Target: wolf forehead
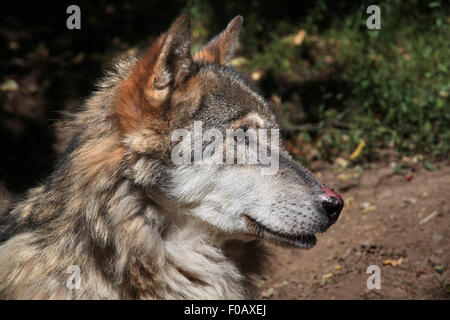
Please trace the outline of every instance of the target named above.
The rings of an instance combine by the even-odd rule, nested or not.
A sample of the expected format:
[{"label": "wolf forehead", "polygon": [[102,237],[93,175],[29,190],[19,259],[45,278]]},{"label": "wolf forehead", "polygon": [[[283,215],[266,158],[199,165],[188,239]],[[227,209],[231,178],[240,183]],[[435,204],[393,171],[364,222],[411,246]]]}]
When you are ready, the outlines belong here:
[{"label": "wolf forehead", "polygon": [[178,119],[175,123],[180,127],[189,126],[192,121],[201,121],[206,128],[214,127],[220,129],[226,125],[230,125],[241,121],[243,126],[257,128],[272,128],[277,127],[277,120],[272,106],[264,98],[256,87],[247,78],[232,67],[206,63],[198,63],[198,67],[186,81],[186,82],[174,91],[170,100],[170,108],[168,116],[173,120]]},{"label": "wolf forehead", "polygon": [[[201,121],[205,129],[212,128],[220,129],[227,125],[235,123],[250,128],[278,128],[278,119],[272,103],[266,100],[261,92],[248,77],[231,66],[202,62],[193,62],[196,66],[184,82],[173,89],[167,101],[165,116],[167,128],[172,130],[190,126],[193,121]],[[114,84],[108,83],[100,83],[100,87],[114,87],[121,84],[129,75],[133,68],[139,60],[139,56],[122,57],[115,61],[112,72],[115,77]],[[106,79],[109,83],[112,79]]]}]

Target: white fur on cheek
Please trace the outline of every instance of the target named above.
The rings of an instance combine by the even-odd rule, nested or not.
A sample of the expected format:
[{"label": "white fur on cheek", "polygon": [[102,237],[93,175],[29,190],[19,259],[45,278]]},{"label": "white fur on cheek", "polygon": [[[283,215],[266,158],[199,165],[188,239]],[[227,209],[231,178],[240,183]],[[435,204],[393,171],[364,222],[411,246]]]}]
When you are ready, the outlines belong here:
[{"label": "white fur on cheek", "polygon": [[243,231],[244,229],[242,215],[253,213],[268,215],[271,207],[274,201],[273,195],[264,183],[264,178],[257,167],[250,168],[241,166],[193,165],[179,167],[171,173],[175,188],[171,190],[171,196],[183,201],[190,203],[196,203],[200,204],[190,211],[190,213],[224,231],[228,232]]}]

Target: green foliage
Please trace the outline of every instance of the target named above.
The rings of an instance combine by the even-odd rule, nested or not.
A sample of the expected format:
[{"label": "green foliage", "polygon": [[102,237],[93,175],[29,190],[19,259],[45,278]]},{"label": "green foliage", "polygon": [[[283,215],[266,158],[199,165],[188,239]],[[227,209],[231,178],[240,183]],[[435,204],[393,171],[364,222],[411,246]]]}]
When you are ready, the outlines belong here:
[{"label": "green foliage", "polygon": [[[382,29],[378,31],[353,32],[345,29],[340,35],[341,39],[354,39],[351,47],[343,48],[337,52],[343,60],[338,69],[339,75],[351,84],[351,91],[346,102],[355,107],[350,117],[353,129],[363,131],[368,140],[377,146],[393,145],[403,152],[421,152],[438,156],[447,154],[449,149],[449,138],[450,112],[448,100],[449,82],[448,70],[450,61],[449,17],[438,9],[424,14],[420,10],[412,11],[411,17],[400,15],[401,7],[399,2],[394,1],[381,7],[382,14]],[[437,8],[438,2],[432,2],[429,7]],[[338,36],[338,32],[331,32],[333,36]]]},{"label": "green foliage", "polygon": [[[245,57],[245,63],[241,67],[250,74],[255,71],[263,71],[264,77],[259,81],[265,94],[275,94],[282,99],[281,121],[288,133],[288,139],[299,141],[298,137],[307,131],[309,140],[319,148],[315,158],[332,158],[339,154],[351,154],[362,138],[366,143],[361,158],[373,155],[379,148],[392,147],[405,154],[422,153],[430,157],[447,158],[450,146],[450,106],[449,102],[450,86],[450,19],[448,3],[444,1],[394,0],[381,2],[381,30],[369,30],[366,26],[366,9],[371,3],[366,1],[354,2],[350,5],[324,0],[306,4],[301,13],[271,7],[273,2],[253,0],[250,5],[236,4],[217,7],[201,0],[195,0],[188,4],[189,9],[198,13],[204,21],[215,21],[214,16],[219,9],[227,19],[236,14],[243,14],[245,19],[240,54]],[[292,43],[292,37],[300,30],[305,30],[306,36],[299,46]],[[208,30],[208,23],[204,22],[202,30]]]}]

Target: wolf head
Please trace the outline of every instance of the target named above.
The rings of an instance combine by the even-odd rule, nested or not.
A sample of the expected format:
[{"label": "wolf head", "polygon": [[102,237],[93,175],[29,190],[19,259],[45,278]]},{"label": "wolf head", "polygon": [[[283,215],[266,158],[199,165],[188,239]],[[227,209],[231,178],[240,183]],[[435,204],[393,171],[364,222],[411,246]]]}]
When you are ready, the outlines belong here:
[{"label": "wolf head", "polygon": [[[153,44],[135,63],[126,77],[120,84],[112,102],[118,122],[119,130],[126,147],[128,161],[132,161],[127,174],[134,183],[143,187],[155,203],[176,215],[199,220],[219,231],[238,236],[244,234],[260,237],[282,244],[308,248],[312,247],[316,241],[314,234],[324,231],[336,221],[343,207],[343,199],[334,191],[325,187],[313,174],[294,161],[279,141],[259,139],[263,130],[271,131],[270,137],[275,139],[279,126],[270,105],[253,87],[247,79],[231,67],[230,63],[243,19],[239,16],[233,19],[224,31],[213,39],[192,56],[191,51],[189,18],[183,14]],[[201,123],[201,130],[215,130],[223,135],[216,135],[214,140],[225,147],[214,153],[225,160],[225,150],[232,148],[226,138],[227,130],[255,129],[257,143],[251,146],[248,137],[240,140],[248,148],[263,148],[277,161],[276,171],[269,175],[263,174],[261,169],[269,165],[257,158],[255,163],[237,162],[207,163],[207,162],[175,164],[173,160],[174,150],[179,142],[173,140],[173,132],[182,129],[190,132],[194,131],[195,123]],[[202,139],[199,147],[204,151],[209,140]],[[189,152],[188,159],[194,155]]]}]

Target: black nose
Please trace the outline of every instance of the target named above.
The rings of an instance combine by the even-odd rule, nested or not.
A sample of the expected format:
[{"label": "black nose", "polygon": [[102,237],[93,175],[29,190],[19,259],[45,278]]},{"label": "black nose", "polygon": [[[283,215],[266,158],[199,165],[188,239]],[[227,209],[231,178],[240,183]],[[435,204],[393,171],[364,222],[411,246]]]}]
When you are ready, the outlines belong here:
[{"label": "black nose", "polygon": [[325,193],[322,197],[322,206],[326,214],[329,219],[330,223],[335,223],[338,218],[342,210],[344,205],[344,201],[341,196],[334,191],[324,187],[323,190]]}]

